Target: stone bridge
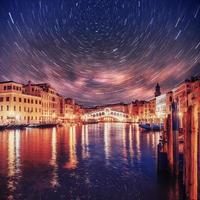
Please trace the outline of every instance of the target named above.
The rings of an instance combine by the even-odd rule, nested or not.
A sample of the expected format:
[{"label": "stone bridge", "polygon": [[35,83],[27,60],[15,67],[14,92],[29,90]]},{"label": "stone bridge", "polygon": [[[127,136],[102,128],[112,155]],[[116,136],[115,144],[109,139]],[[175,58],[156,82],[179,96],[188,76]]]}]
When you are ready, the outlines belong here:
[{"label": "stone bridge", "polygon": [[89,112],[84,114],[83,118],[84,120],[84,122],[128,122],[129,120],[129,115],[123,112],[117,111],[110,108],[103,108],[105,109],[101,109]]}]

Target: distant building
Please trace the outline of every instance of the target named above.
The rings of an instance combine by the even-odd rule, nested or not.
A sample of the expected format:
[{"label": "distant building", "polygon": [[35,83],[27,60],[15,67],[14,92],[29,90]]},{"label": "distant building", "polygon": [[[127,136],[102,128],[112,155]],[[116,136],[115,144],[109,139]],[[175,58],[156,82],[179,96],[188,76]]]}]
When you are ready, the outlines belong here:
[{"label": "distant building", "polygon": [[162,94],[164,95],[157,96],[156,99],[156,110],[157,122],[159,123],[163,123],[165,118],[166,118],[166,113],[167,115],[166,110],[167,107],[166,102],[166,94]]},{"label": "distant building", "polygon": [[155,88],[155,97],[157,97],[161,95],[161,91],[159,83],[158,82]]}]

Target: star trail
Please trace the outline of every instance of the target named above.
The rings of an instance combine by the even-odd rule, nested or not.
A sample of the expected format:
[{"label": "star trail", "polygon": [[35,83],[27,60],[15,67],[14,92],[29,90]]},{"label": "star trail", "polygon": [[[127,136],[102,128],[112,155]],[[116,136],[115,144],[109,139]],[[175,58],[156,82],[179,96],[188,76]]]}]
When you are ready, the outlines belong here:
[{"label": "star trail", "polygon": [[98,0],[0,0],[0,81],[11,80],[26,83],[29,79],[36,83],[43,82],[48,82],[64,96],[71,97],[86,105],[108,103],[129,102],[135,99],[147,99],[153,96],[153,89],[156,83],[159,82],[163,92],[170,90],[185,79],[200,74],[200,1],[195,0]]}]

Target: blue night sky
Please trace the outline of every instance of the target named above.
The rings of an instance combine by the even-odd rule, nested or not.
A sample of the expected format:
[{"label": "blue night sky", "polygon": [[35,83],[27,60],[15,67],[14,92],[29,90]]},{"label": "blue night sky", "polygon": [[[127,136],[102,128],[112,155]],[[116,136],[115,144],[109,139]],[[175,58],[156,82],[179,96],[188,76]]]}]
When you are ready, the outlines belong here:
[{"label": "blue night sky", "polygon": [[0,0],[0,81],[12,80],[24,83],[29,80],[37,83],[42,82],[48,82],[64,96],[73,98],[87,105],[92,104],[113,103],[121,101],[127,102],[136,99],[146,99],[153,96],[153,89],[156,83],[160,82],[163,92],[171,89],[179,83],[192,75],[199,75],[200,69],[200,0],[188,0],[39,0]]}]

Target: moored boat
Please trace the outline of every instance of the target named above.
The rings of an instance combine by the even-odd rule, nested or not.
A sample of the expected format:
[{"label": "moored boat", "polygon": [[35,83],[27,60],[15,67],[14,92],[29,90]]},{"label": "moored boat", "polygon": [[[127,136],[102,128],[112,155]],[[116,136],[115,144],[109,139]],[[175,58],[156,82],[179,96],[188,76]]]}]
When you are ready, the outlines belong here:
[{"label": "moored boat", "polygon": [[31,124],[27,127],[30,128],[52,128],[57,126],[59,124],[55,123],[46,123],[42,124],[43,123],[39,124]]},{"label": "moored boat", "polygon": [[150,131],[160,131],[161,130],[161,126],[155,124],[151,124],[145,123],[147,124],[139,124],[139,127],[143,129],[143,130]]},{"label": "moored boat", "polygon": [[5,124],[1,124],[0,127],[0,131],[6,129],[6,127],[9,125]]},{"label": "moored boat", "polygon": [[24,129],[29,125],[27,124],[11,124],[7,125],[6,129]]}]

